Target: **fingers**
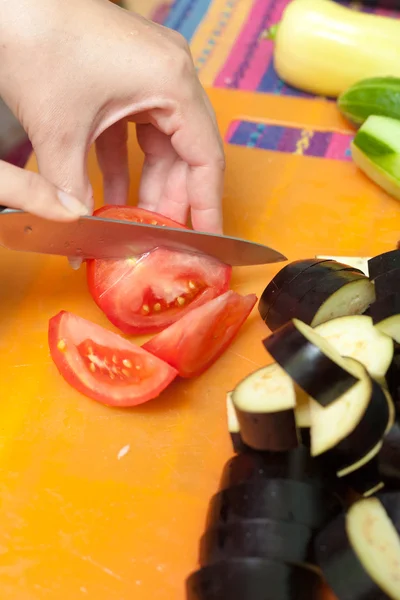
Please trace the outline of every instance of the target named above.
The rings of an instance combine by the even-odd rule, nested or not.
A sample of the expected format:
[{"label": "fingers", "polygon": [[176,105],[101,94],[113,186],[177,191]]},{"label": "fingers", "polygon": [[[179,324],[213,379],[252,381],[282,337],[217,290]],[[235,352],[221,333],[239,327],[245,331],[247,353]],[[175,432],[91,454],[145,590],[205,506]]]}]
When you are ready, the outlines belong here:
[{"label": "fingers", "polygon": [[39,175],[0,161],[0,204],[12,208],[20,209],[45,218],[60,221],[73,220],[88,214],[88,210],[79,200],[59,189]]},{"label": "fingers", "polygon": [[110,127],[102,133],[96,141],[96,149],[98,161],[103,175],[104,201],[105,204],[126,204],[129,191],[129,174],[127,144],[128,132],[127,121],[121,120]]}]

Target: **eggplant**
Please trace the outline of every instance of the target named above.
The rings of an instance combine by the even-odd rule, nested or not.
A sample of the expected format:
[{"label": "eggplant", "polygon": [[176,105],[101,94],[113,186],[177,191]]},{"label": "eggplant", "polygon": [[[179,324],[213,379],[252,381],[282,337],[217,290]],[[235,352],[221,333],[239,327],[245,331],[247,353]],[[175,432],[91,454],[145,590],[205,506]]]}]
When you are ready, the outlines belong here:
[{"label": "eggplant", "polygon": [[388,296],[393,295],[400,293],[400,265],[399,268],[386,272],[379,276],[374,279],[375,293],[377,300],[381,300]]},{"label": "eggplant", "polygon": [[358,383],[328,407],[321,407],[316,401],[311,401],[311,456],[323,456],[327,464],[338,471],[343,471],[349,467],[353,470],[368,461],[370,453],[379,450],[378,446],[385,434],[392,425],[394,420],[394,410],[390,397],[376,381],[372,379],[363,366],[354,359],[346,358],[346,362],[351,364],[353,372],[359,377]]},{"label": "eggplant", "polygon": [[269,519],[301,523],[313,529],[317,529],[326,523],[342,509],[342,503],[339,497],[321,485],[316,483],[283,479],[267,479],[267,480],[245,483],[222,490],[213,496],[210,502],[206,523],[206,528],[225,523],[229,523],[244,519]]},{"label": "eggplant", "polygon": [[375,280],[377,277],[395,269],[400,268],[400,250],[396,249],[376,256],[368,260],[369,276],[370,280]]},{"label": "eggplant", "polygon": [[343,482],[356,492],[364,497],[368,497],[383,489],[385,484],[379,472],[379,464],[378,455],[375,455],[370,461],[363,465],[358,469],[349,473],[342,478]]},{"label": "eggplant", "polygon": [[386,509],[387,505],[395,512],[393,505],[399,506],[400,498],[398,494],[390,499],[384,494],[382,503],[379,496],[363,499],[352,505],[347,513],[339,516],[317,535],[315,543],[315,557],[326,580],[339,600],[400,600],[399,570],[400,560],[400,538]]},{"label": "eggplant", "polygon": [[241,558],[221,561],[210,566],[200,569],[189,576],[186,583],[186,600],[318,600],[321,581],[320,577],[317,573],[299,566],[289,565],[282,562],[256,558]]},{"label": "eggplant", "polygon": [[233,405],[237,416],[241,437],[244,443],[250,447],[261,451],[285,451],[297,447],[299,443],[299,434],[297,430],[295,415],[296,397],[294,386],[292,381],[277,363],[273,363],[251,374],[236,386],[232,394]]},{"label": "eggplant", "polygon": [[274,359],[303,390],[323,407],[328,406],[355,385],[359,379],[352,372],[352,368],[328,342],[307,325],[296,319],[288,323],[263,341],[264,346]]},{"label": "eggplant", "polygon": [[396,344],[395,350],[392,361],[386,374],[386,384],[395,406],[397,415],[400,417],[400,350]]},{"label": "eggplant", "polygon": [[200,543],[199,562],[200,566],[206,566],[225,559],[250,557],[267,558],[293,564],[310,565],[314,564],[312,540],[315,533],[312,529],[302,524],[294,522],[278,521],[270,519],[239,520],[228,524],[221,524],[207,530],[201,539]]},{"label": "eggplant", "polygon": [[341,317],[324,323],[315,328],[316,333],[328,341],[340,355],[353,358],[362,364],[373,378],[383,381],[388,370],[392,362],[394,353],[394,346],[392,338],[382,333],[374,326],[371,317],[359,315]]},{"label": "eggplant", "polygon": [[400,293],[393,294],[375,302],[371,306],[371,314],[374,324],[380,331],[394,339],[398,345],[400,342]]},{"label": "eggplant", "polygon": [[240,428],[235,409],[232,399],[232,392],[228,392],[226,399],[227,407],[227,414],[228,430],[232,444],[234,453],[244,453],[250,451],[250,447],[245,444],[243,440],[240,432]]}]

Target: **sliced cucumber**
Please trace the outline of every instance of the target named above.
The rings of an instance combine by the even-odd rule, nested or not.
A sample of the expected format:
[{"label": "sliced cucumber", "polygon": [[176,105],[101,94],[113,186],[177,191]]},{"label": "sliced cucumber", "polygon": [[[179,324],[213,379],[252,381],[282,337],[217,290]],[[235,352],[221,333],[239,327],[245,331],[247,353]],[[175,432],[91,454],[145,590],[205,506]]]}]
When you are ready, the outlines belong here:
[{"label": "sliced cucumber", "polygon": [[374,115],[385,116],[400,119],[400,78],[392,77],[376,77],[362,80],[344,91],[338,98],[337,102],[339,110],[347,120],[356,125],[362,124],[369,116]]}]

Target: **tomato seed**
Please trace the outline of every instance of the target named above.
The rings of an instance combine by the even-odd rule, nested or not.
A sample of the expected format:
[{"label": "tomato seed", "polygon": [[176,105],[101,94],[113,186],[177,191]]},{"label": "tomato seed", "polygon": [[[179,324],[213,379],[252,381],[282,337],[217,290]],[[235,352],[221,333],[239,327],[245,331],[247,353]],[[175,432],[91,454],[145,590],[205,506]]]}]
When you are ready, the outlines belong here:
[{"label": "tomato seed", "polygon": [[65,340],[62,339],[58,341],[57,347],[61,352],[65,351],[66,347],[66,343]]},{"label": "tomato seed", "polygon": [[122,363],[125,367],[130,368],[132,367],[132,365],[131,361],[127,359],[123,359]]},{"label": "tomato seed", "polygon": [[116,364],[118,363],[118,360],[116,356],[114,355],[113,354],[112,361],[115,365]]},{"label": "tomato seed", "polygon": [[130,377],[131,376],[131,372],[126,369],[122,369],[121,372],[121,373],[127,377]]},{"label": "tomato seed", "polygon": [[196,289],[196,285],[193,281],[189,281],[188,285],[189,289],[194,290]]},{"label": "tomato seed", "polygon": [[89,366],[90,371],[93,373],[96,371],[96,367],[94,363],[92,361]]},{"label": "tomato seed", "polygon": [[185,303],[185,299],[182,297],[178,297],[177,300],[178,305],[183,306]]},{"label": "tomato seed", "polygon": [[150,312],[150,309],[148,305],[143,305],[142,308],[143,312],[148,313]]},{"label": "tomato seed", "polygon": [[160,303],[156,303],[153,308],[154,308],[154,310],[158,312],[159,311],[161,310],[161,305]]}]

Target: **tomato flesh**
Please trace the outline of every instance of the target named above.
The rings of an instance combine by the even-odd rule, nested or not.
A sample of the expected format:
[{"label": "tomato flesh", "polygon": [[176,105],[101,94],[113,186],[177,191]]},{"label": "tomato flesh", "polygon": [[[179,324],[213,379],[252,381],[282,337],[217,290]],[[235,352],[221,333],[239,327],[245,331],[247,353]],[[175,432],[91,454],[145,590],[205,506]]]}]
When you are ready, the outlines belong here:
[{"label": "tomato flesh", "polygon": [[165,330],[155,336],[141,347],[145,349],[174,367],[182,377],[188,378],[200,375],[218,359],[230,344],[254,307],[257,297],[253,294],[242,296],[230,290],[222,295],[195,309]]},{"label": "tomato flesh", "polygon": [[107,405],[124,407],[138,405],[156,397],[170,384],[177,374],[176,370],[163,361],[118,335],[71,313],[63,311],[49,321],[49,343],[50,353],[55,364],[63,378],[78,391],[95,400]]},{"label": "tomato flesh", "polygon": [[[157,248],[142,256],[117,261],[87,260],[87,274],[89,290],[95,302],[113,324],[126,334],[147,333],[161,331],[182,317],[190,311],[227,291],[229,287],[232,268],[210,257],[161,248]],[[96,216],[183,228],[182,226],[160,215],[134,207],[125,207],[106,206],[95,212]]]}]

